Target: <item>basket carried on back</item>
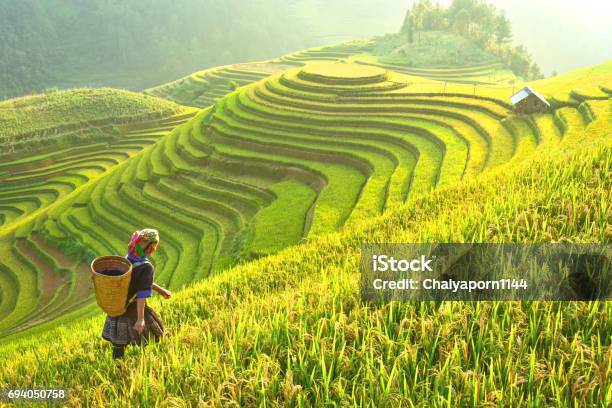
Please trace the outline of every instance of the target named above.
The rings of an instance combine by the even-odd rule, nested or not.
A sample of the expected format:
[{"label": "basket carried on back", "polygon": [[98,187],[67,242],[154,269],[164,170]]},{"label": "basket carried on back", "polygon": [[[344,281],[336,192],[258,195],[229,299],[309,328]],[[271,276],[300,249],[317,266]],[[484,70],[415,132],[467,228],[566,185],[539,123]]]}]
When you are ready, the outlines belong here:
[{"label": "basket carried on back", "polygon": [[119,256],[102,256],[95,259],[91,264],[92,280],[94,285],[97,303],[107,315],[115,317],[125,313],[128,293],[132,272],[132,264],[126,258]]}]

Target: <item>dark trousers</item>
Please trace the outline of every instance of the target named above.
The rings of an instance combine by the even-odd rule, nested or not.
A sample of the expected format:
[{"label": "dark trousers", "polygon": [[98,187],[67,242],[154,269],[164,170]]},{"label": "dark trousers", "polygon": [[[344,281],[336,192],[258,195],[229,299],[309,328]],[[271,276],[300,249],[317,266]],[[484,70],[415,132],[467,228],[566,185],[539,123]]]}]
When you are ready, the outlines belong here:
[{"label": "dark trousers", "polygon": [[123,345],[113,344],[113,348],[112,352],[113,358],[117,359],[118,358],[122,358],[124,355],[126,345]]}]

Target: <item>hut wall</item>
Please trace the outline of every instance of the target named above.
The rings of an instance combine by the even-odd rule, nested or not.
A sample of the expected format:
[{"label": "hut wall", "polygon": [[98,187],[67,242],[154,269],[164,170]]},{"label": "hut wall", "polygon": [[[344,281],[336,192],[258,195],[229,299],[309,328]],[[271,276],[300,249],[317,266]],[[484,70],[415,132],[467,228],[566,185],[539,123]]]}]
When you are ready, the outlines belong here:
[{"label": "hut wall", "polygon": [[539,98],[532,94],[527,97],[519,102],[515,107],[516,113],[529,113],[540,112],[544,111],[547,107],[545,103],[540,100]]}]

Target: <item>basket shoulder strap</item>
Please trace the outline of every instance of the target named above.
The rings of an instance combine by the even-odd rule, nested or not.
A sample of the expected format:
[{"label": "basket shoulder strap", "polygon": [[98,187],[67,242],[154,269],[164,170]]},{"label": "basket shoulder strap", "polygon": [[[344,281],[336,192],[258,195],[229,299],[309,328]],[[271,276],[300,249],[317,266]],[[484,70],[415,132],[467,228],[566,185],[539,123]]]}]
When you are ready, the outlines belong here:
[{"label": "basket shoulder strap", "polygon": [[[136,299],[136,294],[133,294],[131,298],[127,298],[126,300],[125,307],[127,309],[127,306]],[[125,312],[126,310],[124,310],[124,314]]]},{"label": "basket shoulder strap", "polygon": [[139,261],[141,262],[136,262],[132,264],[132,267],[135,268],[145,264],[151,264],[151,262],[147,261]]}]

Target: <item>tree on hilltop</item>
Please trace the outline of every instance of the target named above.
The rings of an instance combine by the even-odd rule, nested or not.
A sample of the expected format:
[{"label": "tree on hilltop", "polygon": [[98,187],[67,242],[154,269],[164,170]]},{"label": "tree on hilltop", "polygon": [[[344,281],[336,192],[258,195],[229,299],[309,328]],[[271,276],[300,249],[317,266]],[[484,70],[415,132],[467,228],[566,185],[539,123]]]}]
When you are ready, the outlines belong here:
[{"label": "tree on hilltop", "polygon": [[413,23],[413,17],[410,9],[408,9],[405,16],[401,31],[406,37],[408,41],[408,43],[413,43],[413,30],[414,32]]},{"label": "tree on hilltop", "polygon": [[497,16],[496,21],[495,36],[497,45],[499,50],[504,43],[509,42],[512,38],[512,30],[510,22],[506,17],[504,12],[500,12],[502,13]]},{"label": "tree on hilltop", "polygon": [[407,9],[400,32],[406,34],[407,34],[410,28],[411,10],[409,9]]}]

